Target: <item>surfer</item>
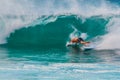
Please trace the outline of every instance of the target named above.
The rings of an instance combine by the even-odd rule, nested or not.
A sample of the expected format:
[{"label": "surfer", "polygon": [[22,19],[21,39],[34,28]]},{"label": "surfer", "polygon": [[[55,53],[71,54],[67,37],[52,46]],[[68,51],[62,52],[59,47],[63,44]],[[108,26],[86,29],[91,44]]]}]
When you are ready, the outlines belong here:
[{"label": "surfer", "polygon": [[71,39],[71,41],[69,42],[75,43],[79,43],[84,45],[88,45],[90,42],[88,42],[84,41],[81,37],[77,38],[78,37]]}]

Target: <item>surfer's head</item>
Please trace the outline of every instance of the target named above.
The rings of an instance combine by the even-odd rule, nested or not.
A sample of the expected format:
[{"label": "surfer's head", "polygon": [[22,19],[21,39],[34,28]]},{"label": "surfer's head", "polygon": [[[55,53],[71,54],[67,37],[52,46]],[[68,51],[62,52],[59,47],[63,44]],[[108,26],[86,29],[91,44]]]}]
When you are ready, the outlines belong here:
[{"label": "surfer's head", "polygon": [[78,39],[79,42],[84,41],[80,36]]}]

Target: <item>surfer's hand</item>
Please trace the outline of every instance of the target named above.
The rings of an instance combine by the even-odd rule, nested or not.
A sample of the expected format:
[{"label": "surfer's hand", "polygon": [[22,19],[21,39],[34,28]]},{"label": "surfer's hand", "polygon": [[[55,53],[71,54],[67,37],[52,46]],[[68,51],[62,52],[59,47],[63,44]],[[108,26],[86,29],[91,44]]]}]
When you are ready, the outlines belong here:
[{"label": "surfer's hand", "polygon": [[91,42],[85,42],[89,44]]},{"label": "surfer's hand", "polygon": [[89,45],[90,43],[91,42],[87,42],[83,45]]}]

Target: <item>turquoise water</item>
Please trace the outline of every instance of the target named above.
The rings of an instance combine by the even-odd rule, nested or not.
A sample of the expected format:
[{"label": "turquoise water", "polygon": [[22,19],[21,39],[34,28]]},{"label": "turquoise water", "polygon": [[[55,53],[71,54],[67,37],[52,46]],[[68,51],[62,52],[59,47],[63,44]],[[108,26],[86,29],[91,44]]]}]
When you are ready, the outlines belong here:
[{"label": "turquoise water", "polygon": [[[9,1],[1,0],[0,3],[0,80],[119,80],[120,78],[120,47],[119,43],[120,39],[119,35],[120,33],[120,10],[119,6],[120,1],[114,0],[96,0],[98,1],[92,0],[19,0],[21,1],[13,0]],[[93,46],[94,46],[94,50],[88,51],[82,51],[78,48],[70,48],[66,47],[66,43],[70,41],[72,37],[81,37],[87,41],[90,41]]]},{"label": "turquoise water", "polygon": [[92,79],[101,80],[109,80],[107,79],[114,80],[119,80],[120,76],[119,77],[120,71],[119,72],[120,67],[119,65],[120,57],[120,50],[112,50],[96,51],[76,53],[73,53],[68,51],[64,51],[61,49],[39,50],[30,50],[26,49],[22,50],[14,49],[0,49],[0,76],[1,80],[42,80],[83,80],[94,80]]}]

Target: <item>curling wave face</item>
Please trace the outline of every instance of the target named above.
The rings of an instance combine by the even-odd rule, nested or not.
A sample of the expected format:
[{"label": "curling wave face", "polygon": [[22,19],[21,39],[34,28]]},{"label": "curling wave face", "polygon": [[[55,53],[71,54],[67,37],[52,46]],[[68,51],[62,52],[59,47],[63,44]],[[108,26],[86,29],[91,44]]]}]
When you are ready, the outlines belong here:
[{"label": "curling wave face", "polygon": [[12,33],[10,35],[7,39],[7,45],[10,46],[23,46],[30,47],[28,46],[45,47],[64,47],[66,42],[69,38],[69,36],[74,30],[72,26],[73,26],[81,33],[87,33],[88,37],[87,39],[92,39],[98,36],[104,35],[104,34],[108,32],[104,29],[106,29],[106,24],[108,23],[109,19],[102,18],[102,16],[94,16],[87,18],[83,21],[83,18],[81,16],[73,15],[60,15],[56,16],[47,16],[49,17],[43,16],[41,17],[32,22],[29,26],[21,28],[16,30]]}]

